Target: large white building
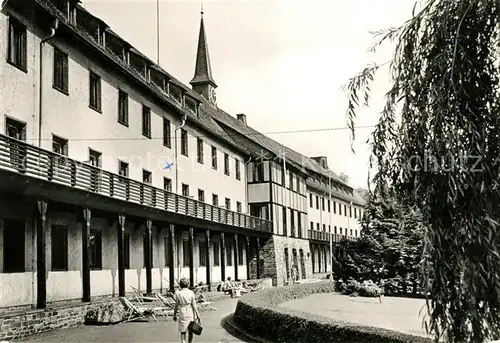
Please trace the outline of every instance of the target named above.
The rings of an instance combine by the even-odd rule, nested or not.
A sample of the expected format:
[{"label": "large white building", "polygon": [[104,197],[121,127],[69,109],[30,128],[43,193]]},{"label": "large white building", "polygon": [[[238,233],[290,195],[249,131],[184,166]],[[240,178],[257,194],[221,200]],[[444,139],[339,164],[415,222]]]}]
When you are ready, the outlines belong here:
[{"label": "large white building", "polygon": [[363,200],[328,168],[325,158],[310,158],[281,145],[250,127],[242,113],[234,117],[217,107],[207,42],[202,17],[194,77],[190,88],[161,68],[121,38],[100,19],[93,16],[73,0],[6,0],[0,14],[0,56],[0,137],[0,308],[27,306],[45,307],[47,303],[76,299],[89,302],[93,297],[124,294],[134,287],[146,291],[173,288],[175,279],[188,276],[193,284],[199,282],[217,283],[228,277],[239,279],[271,277],[278,286],[284,283],[292,265],[299,269],[299,278],[312,278],[326,271],[329,257],[328,241],[338,242],[341,236],[358,237]]}]

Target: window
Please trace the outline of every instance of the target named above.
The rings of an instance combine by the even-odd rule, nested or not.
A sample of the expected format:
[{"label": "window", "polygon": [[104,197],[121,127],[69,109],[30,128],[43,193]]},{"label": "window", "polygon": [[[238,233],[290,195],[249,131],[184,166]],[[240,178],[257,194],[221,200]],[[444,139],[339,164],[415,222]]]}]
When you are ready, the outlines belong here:
[{"label": "window", "polygon": [[228,154],[224,153],[224,174],[229,176],[230,174],[229,162],[229,158]]},{"label": "window", "polygon": [[142,111],[142,135],[146,137],[151,138],[151,112],[150,108],[144,105],[143,104]]},{"label": "window", "polygon": [[13,65],[25,72],[27,71],[27,33],[26,26],[22,24],[18,21],[11,17],[9,19],[9,35],[8,58],[8,62]]},{"label": "window", "polygon": [[199,266],[205,266],[207,265],[206,256],[206,250],[205,241],[199,241]]},{"label": "window", "polygon": [[290,220],[291,234],[294,235],[295,229],[295,221],[294,214],[295,214],[293,209],[290,209]]},{"label": "window", "polygon": [[300,193],[301,193],[300,184],[300,179],[298,175],[297,175],[295,179],[296,179],[296,191]]},{"label": "window", "polygon": [[258,218],[265,219],[269,219],[269,209],[267,204],[250,204],[249,207],[250,211],[250,215]]},{"label": "window", "polygon": [[320,224],[318,223],[316,223],[316,230],[319,231],[320,231]]},{"label": "window", "polygon": [[68,271],[68,227],[53,225],[51,228],[51,261],[52,271]]},{"label": "window", "polygon": [[118,102],[118,122],[126,126],[128,126],[129,109],[129,101],[128,94],[121,90],[119,90]]},{"label": "window", "polygon": [[212,169],[213,167],[216,171],[218,167],[217,156],[217,150],[213,145],[211,148],[212,164]]},{"label": "window", "polygon": [[237,159],[235,159],[235,170],[236,178],[237,180],[241,180],[241,174],[240,165],[240,161]]},{"label": "window", "polygon": [[328,225],[328,232],[331,233],[331,225]]},{"label": "window", "polygon": [[340,234],[341,236],[343,233],[343,228],[341,227],[339,228]]},{"label": "window", "polygon": [[326,232],[326,224],[323,224],[323,231]]},{"label": "window", "polygon": [[310,225],[310,229],[313,230],[314,228],[314,224],[311,220]]},{"label": "window", "polygon": [[25,223],[21,221],[8,219],[3,219],[3,273],[20,273],[25,272]]},{"label": "window", "polygon": [[358,237],[358,230],[355,230],[355,237]]},{"label": "window", "polygon": [[182,185],[182,195],[186,197],[190,196],[189,195],[189,185],[183,184]]},{"label": "window", "polygon": [[98,75],[91,71],[90,72],[90,79],[89,81],[90,89],[89,106],[93,109],[99,112],[101,112],[101,79]]},{"label": "window", "polygon": [[253,168],[253,181],[257,182],[261,182],[264,181],[264,164],[261,162],[257,163],[254,163]]},{"label": "window", "polygon": [[123,241],[124,249],[124,269],[130,269],[130,234],[126,232],[124,234],[124,243]]},{"label": "window", "polygon": [[[148,244],[148,236],[149,235],[145,234],[143,236],[143,266],[146,267],[147,265],[147,260],[146,248]],[[149,248],[150,248],[150,255],[151,265],[153,268],[153,244],[151,244]]]},{"label": "window", "polygon": [[238,201],[236,203],[236,211],[239,213],[243,212],[242,211],[242,203]]},{"label": "window", "polygon": [[164,239],[164,254],[165,266],[171,266],[170,253],[171,248],[169,242],[169,236],[165,236]]},{"label": "window", "polygon": [[357,208],[354,208],[354,217],[356,220],[357,216]]},{"label": "window", "polygon": [[214,206],[218,206],[218,195],[214,194],[212,194],[212,205]]},{"label": "window", "polygon": [[352,208],[350,205],[349,210],[349,217],[352,218]]},{"label": "window", "polygon": [[102,269],[102,232],[95,230],[91,230],[90,241],[90,268],[94,270],[98,270]]},{"label": "window", "polygon": [[287,212],[285,207],[283,207],[282,210],[283,229],[283,235],[287,236]]},{"label": "window", "polygon": [[203,164],[203,159],[204,161],[203,154],[203,140],[199,138],[197,138],[197,159],[198,163],[199,163]]},{"label": "window", "polygon": [[172,191],[172,180],[168,178],[164,177],[164,190],[170,192]]},{"label": "window", "polygon": [[169,148],[171,148],[171,124],[169,120],[165,118],[163,118],[163,145]]},{"label": "window", "polygon": [[124,177],[128,177],[129,175],[129,167],[128,163],[121,161],[119,161],[119,175]]},{"label": "window", "polygon": [[186,130],[182,129],[181,130],[181,154],[185,156],[188,156],[188,134]]},{"label": "window", "polygon": [[205,195],[204,190],[198,189],[198,201],[203,202],[205,201]]},{"label": "window", "polygon": [[189,267],[190,265],[190,255],[189,242],[186,238],[186,240],[183,240],[183,266],[185,267]]},{"label": "window", "polygon": [[99,168],[101,167],[101,153],[93,150],[91,149],[89,149],[89,161],[92,166]]},{"label": "window", "polygon": [[143,169],[143,183],[150,184],[152,184],[152,173],[149,171]]},{"label": "window", "polygon": [[333,201],[333,213],[336,214],[336,207],[337,209],[336,203],[337,202]]},{"label": "window", "polygon": [[322,205],[322,211],[325,211],[325,198],[322,197],[321,199]]},{"label": "window", "polygon": [[311,194],[309,194],[309,200],[311,209],[312,208],[314,207],[313,202],[313,195]]},{"label": "window", "polygon": [[289,171],[289,189],[292,190],[293,190],[293,185],[294,185],[293,181],[294,176],[291,171],[290,173]]},{"label": "window", "polygon": [[229,198],[225,198],[225,208],[228,210],[232,209],[231,208],[231,202]]},{"label": "window", "polygon": [[219,242],[213,241],[215,242],[212,242],[213,251],[214,265],[215,266],[220,266],[220,247]]},{"label": "window", "polygon": [[347,205],[344,204],[344,214],[347,218]]},{"label": "window", "polygon": [[302,213],[298,212],[297,217],[297,225],[298,231],[297,229],[298,235],[299,236],[297,237],[302,238],[302,227],[301,218],[301,214]]},{"label": "window", "polygon": [[338,206],[339,204],[338,208],[339,212],[339,215],[342,215],[342,206],[339,202]]},{"label": "window", "polygon": [[6,135],[10,137],[18,140],[25,141],[26,139],[26,124],[15,120],[10,118],[6,118]]},{"label": "window", "polygon": [[334,226],[334,234],[337,234],[337,228],[338,227]]},{"label": "window", "polygon": [[232,245],[233,245],[231,241],[227,240],[226,243],[226,264],[227,266],[231,266],[233,265],[233,261],[232,256],[233,258],[232,249]]},{"label": "window", "polygon": [[65,139],[53,135],[53,152],[54,152],[61,155],[68,156],[68,141]]},{"label": "window", "polygon": [[329,200],[328,199],[327,204],[328,212],[331,212],[331,201]]},{"label": "window", "polygon": [[58,90],[68,95],[68,73],[69,75],[68,68],[68,55],[56,48],[54,48],[54,58],[53,63],[54,61],[53,72],[53,87]]}]

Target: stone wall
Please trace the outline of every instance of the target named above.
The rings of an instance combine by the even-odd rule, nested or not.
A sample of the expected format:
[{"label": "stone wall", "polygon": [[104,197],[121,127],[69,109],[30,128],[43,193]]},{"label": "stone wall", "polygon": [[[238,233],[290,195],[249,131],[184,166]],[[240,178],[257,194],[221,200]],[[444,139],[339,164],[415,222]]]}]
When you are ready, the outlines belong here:
[{"label": "stone wall", "polygon": [[104,303],[118,303],[118,298],[85,304],[76,304],[71,306],[55,308],[51,308],[43,310],[32,310],[21,313],[17,313],[5,314],[0,317],[0,341],[23,337],[39,333],[56,329],[72,327],[84,323],[86,313],[90,309]]},{"label": "stone wall", "polygon": [[[293,249],[295,249],[297,253],[298,267],[298,273],[299,279],[304,279],[303,269],[305,266],[305,278],[312,278],[312,267],[310,253],[309,241],[305,239],[291,238],[275,235],[262,243],[260,255],[263,260],[263,269],[261,273],[261,278],[271,278],[273,281],[273,286],[283,286],[287,280],[287,273],[285,259],[285,248],[288,248],[289,262],[293,266]],[[304,265],[301,264],[299,251],[303,249],[304,259]]]}]

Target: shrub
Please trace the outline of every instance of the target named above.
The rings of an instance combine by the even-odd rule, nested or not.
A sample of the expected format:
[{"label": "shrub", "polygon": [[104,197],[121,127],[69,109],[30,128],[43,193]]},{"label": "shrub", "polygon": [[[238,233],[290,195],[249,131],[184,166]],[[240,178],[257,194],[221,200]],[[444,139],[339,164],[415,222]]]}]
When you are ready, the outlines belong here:
[{"label": "shrub", "polygon": [[335,291],[335,282],[322,282],[310,284],[298,284],[284,287],[264,289],[247,295],[239,300],[234,315],[234,322],[249,334],[264,338],[268,341],[281,342],[352,342],[367,343],[371,342],[398,343],[433,343],[431,339],[406,334],[379,328],[344,322],[313,314],[296,311],[285,307],[278,307],[281,303],[316,293],[330,293]]},{"label": "shrub", "polygon": [[384,290],[372,282],[362,283],[358,282],[352,279],[347,282],[338,281],[336,288],[336,291],[340,292],[345,295],[357,295],[365,297],[377,297],[384,294]]}]

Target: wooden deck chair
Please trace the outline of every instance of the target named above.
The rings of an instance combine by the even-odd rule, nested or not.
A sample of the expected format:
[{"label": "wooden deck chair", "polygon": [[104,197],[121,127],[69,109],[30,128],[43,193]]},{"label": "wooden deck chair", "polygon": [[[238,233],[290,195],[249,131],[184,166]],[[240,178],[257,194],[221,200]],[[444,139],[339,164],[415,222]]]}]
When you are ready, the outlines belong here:
[{"label": "wooden deck chair", "polygon": [[199,306],[200,310],[205,311],[218,311],[216,310],[218,309],[213,306],[213,302],[209,301],[203,301],[205,302],[197,303],[197,306]]},{"label": "wooden deck chair", "polygon": [[141,305],[146,306],[148,306],[144,303],[149,302],[153,302],[157,300],[157,298],[153,296],[144,296],[138,289],[133,286],[130,286],[132,289],[134,293],[133,297],[133,301],[136,301],[140,303]]},{"label": "wooden deck chair", "polygon": [[126,317],[125,322],[128,322],[140,319],[144,319],[149,321],[151,316],[157,323],[158,321],[154,313],[154,308],[138,306],[134,305],[130,300],[125,297],[119,297],[120,302],[124,308]]}]

